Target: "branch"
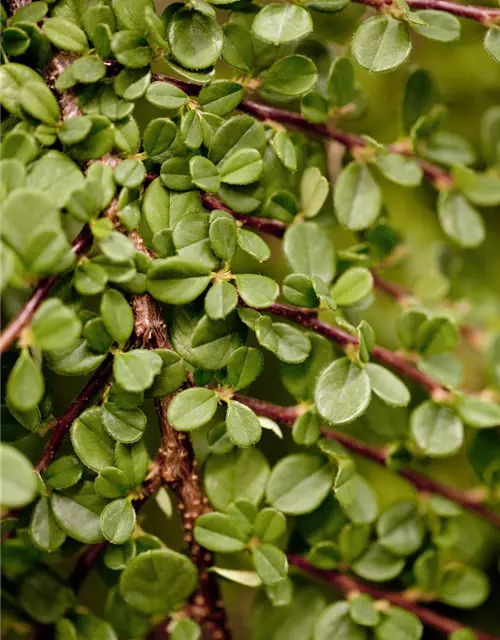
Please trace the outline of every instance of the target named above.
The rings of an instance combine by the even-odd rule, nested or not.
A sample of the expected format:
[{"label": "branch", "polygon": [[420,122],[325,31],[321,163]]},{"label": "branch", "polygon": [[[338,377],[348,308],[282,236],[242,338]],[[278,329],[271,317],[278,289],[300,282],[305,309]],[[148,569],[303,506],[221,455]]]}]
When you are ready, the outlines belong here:
[{"label": "branch", "polygon": [[[351,151],[356,148],[367,146],[367,142],[363,137],[325,124],[311,123],[298,113],[276,107],[251,100],[245,99],[238,104],[238,109],[252,115],[256,118],[263,121],[272,121],[293,126],[320,137],[335,140]],[[388,146],[389,151],[410,157],[420,165],[425,175],[436,185],[449,187],[453,186],[453,178],[447,171],[439,166],[408,153],[400,144],[395,143]],[[159,73],[153,73],[151,77],[153,81],[167,82],[177,87],[189,95],[196,95],[201,91],[202,86]],[[123,67],[115,61],[105,61],[109,74],[114,75]]]},{"label": "branch", "polygon": [[[351,345],[358,345],[359,341],[356,337],[338,328],[318,319],[316,311],[307,310],[279,303],[274,303],[268,307],[262,310],[285,318],[317,333],[324,336],[344,349]],[[448,393],[447,388],[443,385],[418,369],[403,356],[376,344],[372,353],[374,359],[421,385],[431,396],[440,393]]]},{"label": "branch", "polygon": [[[477,515],[488,521],[496,528],[500,530],[500,514],[494,512],[487,508],[473,491],[469,491],[448,486],[422,475],[418,471],[411,469],[402,469],[396,472],[410,482],[418,492],[424,495],[431,493],[438,494],[460,505],[467,511],[472,511]],[[389,452],[386,448],[374,447],[354,439],[348,435],[331,429],[327,427],[321,427],[321,437],[337,441],[349,451],[362,457],[370,460],[382,466],[386,466],[389,458]],[[284,407],[269,403],[265,401],[236,394],[234,399],[251,408],[256,414],[290,426],[299,418],[302,412],[296,407]]]},{"label": "branch", "polygon": [[365,593],[377,600],[387,601],[392,605],[408,611],[418,617],[423,624],[446,636],[461,629],[469,629],[473,631],[477,640],[500,640],[499,637],[476,630],[452,619],[446,617],[405,597],[402,593],[387,591],[379,587],[374,587],[342,573],[335,571],[326,571],[315,568],[304,558],[298,555],[288,554],[288,560],[290,564],[314,577],[329,583],[347,596],[352,593]]},{"label": "branch", "polygon": [[[445,0],[408,0],[409,7],[416,10],[425,9],[430,9],[445,12],[456,16],[473,20],[485,25],[488,25],[493,22],[500,20],[500,9],[494,9],[489,7],[470,5],[463,5]],[[353,0],[354,2],[379,9],[392,5],[391,0]]]},{"label": "branch", "polygon": [[61,417],[57,419],[52,435],[46,444],[39,460],[35,468],[42,475],[54,458],[61,445],[65,435],[73,422],[88,406],[89,402],[95,394],[104,388],[111,374],[112,370],[113,356],[109,353],[104,360],[72,403]]},{"label": "branch", "polygon": [[[158,471],[157,475],[174,493],[183,524],[185,542],[191,559],[197,568],[199,577],[197,589],[186,608],[186,613],[200,625],[203,631],[203,637],[219,640],[230,639],[225,612],[220,597],[218,585],[215,575],[207,570],[213,565],[212,554],[198,545],[193,538],[193,531],[196,519],[202,514],[211,510],[203,491],[194,452],[188,435],[173,429],[167,419],[167,411],[174,394],[155,400],[155,406],[161,432],[161,442],[156,465]],[[170,348],[166,328],[159,305],[149,294],[132,297],[132,306],[134,311],[136,336],[140,345],[149,349]],[[148,253],[142,238],[135,230],[130,235],[138,251]]]},{"label": "branch", "polygon": [[[29,324],[38,308],[49,295],[51,290],[59,279],[60,275],[54,275],[49,277],[40,279],[30,298],[22,308],[10,322],[0,335],[0,354],[5,352],[15,341],[25,327]],[[91,248],[93,241],[93,237],[89,226],[85,225],[72,243],[71,251],[75,254],[77,258],[85,254]]]}]

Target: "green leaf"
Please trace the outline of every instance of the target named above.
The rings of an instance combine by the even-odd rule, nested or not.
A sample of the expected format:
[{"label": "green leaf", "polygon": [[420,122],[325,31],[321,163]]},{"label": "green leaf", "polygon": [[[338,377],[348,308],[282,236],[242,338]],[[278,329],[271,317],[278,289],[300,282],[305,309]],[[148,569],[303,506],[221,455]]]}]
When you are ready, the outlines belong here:
[{"label": "green leaf", "polygon": [[124,296],[120,292],[115,289],[107,289],[104,293],[101,301],[100,312],[106,329],[112,338],[120,344],[124,345],[132,333],[134,325],[134,319],[132,310]]},{"label": "green leaf", "polygon": [[237,519],[231,516],[221,513],[210,513],[202,515],[197,518],[194,530],[194,538],[200,545],[212,551],[226,553],[234,553],[243,550],[246,546],[248,538],[248,534]]},{"label": "green leaf", "polygon": [[308,561],[315,567],[325,570],[331,570],[337,568],[341,560],[341,558],[338,546],[334,543],[329,541],[322,541],[324,542],[319,542],[313,545],[308,554]]},{"label": "green leaf", "polygon": [[256,332],[257,338],[260,344],[272,352],[282,361],[288,363],[295,364],[303,362],[309,354],[311,349],[311,343],[308,337],[301,331],[287,324],[278,322],[273,323],[271,319],[267,317],[260,317],[256,326]]},{"label": "green leaf", "polygon": [[26,6],[21,7],[15,11],[10,20],[11,25],[21,21],[37,23],[44,18],[48,11],[48,4],[42,1],[35,1]]},{"label": "green leaf", "polygon": [[120,23],[126,28],[143,34],[147,34],[149,30],[146,18],[148,9],[154,9],[154,3],[150,0],[112,0],[112,7]]},{"label": "green leaf", "polygon": [[2,37],[2,46],[6,54],[13,57],[19,56],[26,52],[30,45],[30,39],[27,33],[20,28],[12,27],[3,28]]},{"label": "green leaf", "polygon": [[139,392],[143,391],[151,386],[155,377],[161,370],[163,361],[159,355],[151,351],[144,349],[135,349],[128,352],[119,354],[115,357],[113,365],[113,371],[115,379],[121,387],[127,391],[132,392]]},{"label": "green leaf", "polygon": [[244,115],[232,116],[227,120],[218,128],[213,137],[210,145],[208,157],[213,163],[217,165],[240,149],[255,149],[260,152],[264,149],[266,142],[265,133],[263,125],[250,116]]},{"label": "green leaf", "polygon": [[111,48],[117,60],[126,67],[132,69],[139,69],[148,65],[153,57],[153,50],[147,44],[147,40],[132,31],[119,31],[114,34],[111,41]]},{"label": "green leaf", "polygon": [[77,52],[84,52],[88,47],[88,42],[85,32],[72,22],[60,17],[50,17],[43,24],[42,31],[56,48],[66,51]]},{"label": "green leaf", "polygon": [[82,478],[82,468],[75,456],[68,455],[60,457],[51,464],[44,473],[43,478],[46,485],[53,489],[60,490],[73,486]]},{"label": "green leaf", "polygon": [[463,396],[456,405],[456,409],[461,419],[468,425],[477,428],[485,428],[494,427],[500,425],[500,405],[493,401],[474,396]]},{"label": "green leaf", "polygon": [[320,211],[327,197],[329,189],[329,184],[327,180],[316,167],[309,167],[304,173],[301,180],[300,187],[302,210],[302,214],[307,218],[311,218],[317,215]]},{"label": "green leaf", "polygon": [[344,424],[354,420],[365,412],[370,401],[371,395],[370,379],[366,371],[346,358],[341,358],[331,363],[322,373],[318,380],[315,391],[315,404],[320,415],[331,424]]},{"label": "green leaf", "polygon": [[70,429],[71,441],[76,453],[80,459],[86,466],[99,473],[105,467],[113,466],[114,452],[114,442],[107,433],[102,422],[102,411],[100,407],[93,407],[83,412],[78,419],[74,421]]},{"label": "green leaf", "polygon": [[205,298],[205,310],[208,316],[213,320],[221,320],[228,316],[236,307],[238,303],[238,296],[234,287],[229,283],[225,281],[219,281],[211,288]]},{"label": "green leaf", "polygon": [[102,408],[102,422],[105,429],[111,437],[120,442],[128,444],[133,443],[141,439],[145,430],[147,421],[145,414],[140,409],[124,409],[108,401]]},{"label": "green leaf", "polygon": [[236,69],[245,73],[251,72],[254,66],[255,60],[255,54],[253,42],[250,32],[241,25],[234,23],[228,23],[223,26],[224,34],[224,39],[222,55],[224,62]]},{"label": "green leaf", "polygon": [[43,302],[35,313],[31,325],[36,345],[43,350],[52,350],[69,348],[79,336],[82,328],[81,323],[74,311],[65,305],[58,299],[54,298]]},{"label": "green leaf", "polygon": [[133,159],[128,159],[120,162],[115,168],[114,175],[116,182],[123,187],[134,188],[138,187],[143,183],[146,171],[143,163]]},{"label": "green leaf", "polygon": [[28,349],[24,348],[18,358],[8,378],[6,390],[8,402],[17,410],[23,412],[27,412],[35,409],[42,399],[44,391],[44,379],[40,369],[31,355]]},{"label": "green leaf", "polygon": [[269,465],[265,457],[257,448],[235,450],[223,455],[212,455],[208,458],[204,472],[204,484],[207,496],[214,508],[226,512],[228,508],[235,500],[245,498],[255,504],[259,503],[263,496],[270,472]]},{"label": "green leaf", "polygon": [[240,295],[244,302],[251,307],[258,308],[265,308],[269,306],[275,301],[279,294],[279,287],[277,283],[270,278],[256,274],[241,274],[234,277]]},{"label": "green leaf", "polygon": [[0,104],[9,112],[18,117],[22,116],[20,100],[20,92],[22,87],[29,82],[38,82],[44,86],[44,80],[37,72],[25,65],[11,62],[2,65],[0,69],[0,81],[2,86],[2,90],[0,98]]},{"label": "green leaf", "polygon": [[198,624],[194,621],[188,618],[184,618],[177,621],[170,635],[172,640],[200,640],[202,632]]},{"label": "green leaf", "polygon": [[271,142],[275,152],[280,160],[286,168],[293,172],[297,171],[297,151],[290,136],[287,132],[281,131],[275,134],[272,139]]},{"label": "green leaf", "polygon": [[[313,88],[317,81],[318,76],[316,67],[312,61],[305,56],[293,54],[278,60],[261,74],[261,88],[267,92],[288,97],[299,97],[306,94]],[[299,7],[292,5],[276,5],[285,8],[299,9]]]},{"label": "green leaf", "polygon": [[[104,552],[103,559],[104,565],[111,570],[123,570],[130,561],[136,554],[136,545],[134,540],[132,539],[121,545],[107,546]],[[111,600],[114,600],[115,593],[121,600],[121,596],[114,591]]]},{"label": "green leaf", "polygon": [[248,149],[240,149],[223,160],[219,166],[219,173],[221,181],[228,184],[237,185],[244,185],[252,183],[260,177],[263,169],[263,162],[259,152],[255,149],[250,148]]},{"label": "green leaf", "polygon": [[106,539],[113,544],[123,544],[130,539],[135,527],[136,519],[135,511],[130,500],[125,498],[115,500],[107,505],[102,512],[100,519],[102,532]]},{"label": "green leaf", "polygon": [[322,456],[311,454],[292,454],[281,459],[272,470],[266,489],[266,498],[271,505],[286,514],[295,515],[309,513],[319,506],[331,489],[334,478],[333,470],[327,460]]},{"label": "green leaf", "polygon": [[269,247],[265,241],[256,234],[250,231],[239,228],[237,230],[237,241],[240,248],[254,258],[259,262],[263,262],[269,259],[271,252]]},{"label": "green leaf", "polygon": [[414,13],[422,22],[417,23],[410,21],[411,27],[420,35],[428,39],[443,42],[452,42],[460,39],[461,26],[457,17],[446,12],[430,9],[423,9]]},{"label": "green leaf", "polygon": [[286,519],[282,513],[271,507],[268,507],[261,510],[257,515],[254,522],[254,533],[264,543],[274,542],[280,538],[286,531]]},{"label": "green leaf", "polygon": [[411,434],[417,445],[426,456],[433,457],[444,457],[449,456],[459,450],[463,443],[464,431],[462,422],[452,409],[438,405],[429,400],[419,405],[411,414],[410,424]]},{"label": "green leaf", "polygon": [[500,62],[500,28],[493,26],[488,29],[485,35],[484,40],[484,47],[487,52],[495,61]]},{"label": "green leaf", "polygon": [[58,103],[56,99],[48,87],[44,84],[37,81],[31,81],[23,85],[20,91],[19,100],[22,109],[38,121],[50,125],[56,125],[60,117],[60,111]]},{"label": "green leaf", "polygon": [[337,219],[341,224],[354,231],[365,229],[371,226],[379,215],[382,207],[382,196],[380,188],[367,167],[356,162],[352,162],[342,170],[338,178],[334,195],[334,202]]},{"label": "green leaf", "polygon": [[359,626],[352,621],[349,614],[349,602],[341,601],[333,604],[323,610],[316,623],[314,630],[314,640],[328,640],[334,638],[343,638],[350,640],[364,640],[368,637],[367,632],[364,628]]},{"label": "green leaf", "polygon": [[231,354],[227,366],[228,379],[231,386],[238,390],[248,386],[260,375],[264,367],[264,359],[262,354],[258,349],[251,347],[240,347]]},{"label": "green leaf", "polygon": [[411,398],[409,390],[403,382],[386,368],[374,363],[366,363],[365,370],[369,376],[372,392],[374,393],[385,402],[392,406],[407,406]]},{"label": "green leaf", "polygon": [[261,9],[255,18],[252,24],[252,33],[260,39],[271,44],[276,45],[283,44],[296,41],[306,36],[312,31],[313,25],[309,12],[298,5],[272,3]]},{"label": "green leaf", "polygon": [[277,547],[271,544],[259,544],[252,549],[252,560],[258,575],[266,585],[274,585],[286,578],[288,571],[288,563],[286,555]]},{"label": "green leaf", "polygon": [[176,12],[168,25],[168,41],[172,54],[179,63],[189,69],[205,69],[215,64],[222,52],[223,40],[223,31],[214,18],[199,12],[185,9]]},{"label": "green leaf", "polygon": [[419,351],[426,356],[430,356],[435,355],[452,350],[456,345],[459,339],[459,330],[455,321],[446,315],[437,315],[423,322],[418,329],[416,339],[416,346]]},{"label": "green leaf", "polygon": [[33,619],[43,624],[52,624],[62,617],[68,608],[74,605],[74,595],[71,589],[65,585],[59,577],[42,568],[35,570],[25,577],[19,589],[17,600],[20,605],[29,615]]},{"label": "green leaf", "polygon": [[95,544],[104,540],[101,530],[100,521],[100,513],[106,503],[95,494],[93,488],[90,494],[85,485],[79,491],[70,495],[53,494],[51,498],[51,505],[56,522],[63,531],[74,539],[87,544]]},{"label": "green leaf", "polygon": [[457,165],[453,167],[453,172],[457,188],[463,192],[467,199],[475,205],[488,207],[500,204],[500,179],[493,174],[476,172],[471,169]]},{"label": "green leaf", "polygon": [[261,425],[258,418],[251,409],[237,401],[231,400],[229,403],[226,418],[226,422],[227,432],[232,442],[241,447],[248,447],[253,445],[260,440],[262,432]]},{"label": "green leaf", "polygon": [[213,390],[204,388],[186,389],[174,397],[168,408],[168,419],[174,428],[181,431],[189,431],[198,428],[211,420],[217,409],[218,402],[216,393]]},{"label": "green leaf", "polygon": [[311,279],[304,275],[300,274],[289,274],[283,281],[283,286],[282,291],[286,300],[295,306],[310,308],[315,308],[319,306],[319,302]]},{"label": "green leaf", "polygon": [[484,241],[486,232],[483,220],[481,216],[475,208],[471,206],[462,193],[455,191],[442,191],[438,197],[438,212],[440,224],[447,235],[453,240],[463,247],[476,247]]},{"label": "green leaf", "polygon": [[167,82],[157,81],[150,84],[146,92],[146,99],[152,104],[161,109],[174,110],[178,110],[186,104],[188,97],[184,92],[172,84]]},{"label": "green leaf", "polygon": [[48,353],[46,359],[48,364],[52,370],[61,375],[73,376],[85,374],[97,368],[104,360],[106,354],[101,354],[91,350],[86,340],[80,339],[68,349],[55,351]]},{"label": "green leaf", "polygon": [[423,543],[426,530],[424,523],[418,512],[418,506],[414,501],[404,500],[396,503],[392,505],[381,514],[376,527],[379,544],[385,549],[393,553],[398,556],[406,556],[411,555],[420,549]]},{"label": "green leaf", "polygon": [[352,563],[352,570],[363,579],[369,580],[375,582],[383,582],[391,580],[398,576],[403,569],[405,563],[404,559],[399,558],[382,547],[378,542],[374,542],[370,546],[363,554]]},{"label": "green leaf", "polygon": [[343,107],[349,104],[353,101],[355,94],[355,73],[352,61],[346,57],[339,57],[334,60],[331,65],[329,70],[327,83],[328,101],[329,105],[337,107]]},{"label": "green leaf", "polygon": [[363,267],[351,267],[344,272],[333,285],[330,292],[333,299],[340,306],[346,307],[353,306],[360,302],[370,294],[373,288],[373,277],[370,271]]},{"label": "green leaf", "polygon": [[355,473],[340,485],[339,480],[343,479],[339,472],[336,480],[335,491],[335,495],[345,513],[353,523],[360,525],[372,523],[376,518],[378,514],[378,509],[377,496],[373,488],[369,482],[359,474]]},{"label": "green leaf", "polygon": [[488,597],[490,589],[487,577],[483,572],[476,568],[464,566],[452,566],[445,569],[442,575],[437,595],[438,600],[450,606],[467,609],[476,607],[483,603]]},{"label": "green leaf", "polygon": [[218,217],[210,223],[209,234],[210,244],[215,254],[227,264],[231,263],[236,253],[238,236],[238,230],[234,218]]},{"label": "green leaf", "polygon": [[315,412],[311,411],[307,411],[297,418],[293,425],[292,435],[295,442],[300,445],[307,446],[311,446],[316,443],[320,435],[321,420]]},{"label": "green leaf", "polygon": [[410,54],[412,46],[408,30],[405,24],[391,17],[379,15],[368,19],[357,29],[352,42],[352,52],[355,59],[362,67],[372,72],[379,72],[390,71],[400,66],[406,61]]},{"label": "green leaf", "polygon": [[32,540],[36,547],[44,551],[51,552],[61,547],[66,539],[66,534],[59,526],[55,520],[51,508],[49,498],[43,496],[36,505],[31,518],[30,527],[30,535]]},{"label": "green leaf", "polygon": [[383,617],[381,623],[376,626],[375,633],[375,637],[379,640],[392,640],[395,638],[404,638],[408,640],[420,640],[424,632],[424,628],[422,623],[417,616],[412,613],[396,607],[391,606],[388,610],[383,612]]},{"label": "green leaf", "polygon": [[157,398],[167,395],[181,386],[185,380],[186,372],[186,367],[184,362],[175,352],[165,349],[159,349],[155,352],[162,358],[162,369],[156,377],[152,386],[148,391],[148,396]]},{"label": "green leaf", "polygon": [[188,362],[196,367],[212,371],[220,369],[226,366],[231,353],[241,345],[245,330],[236,315],[232,314],[227,318],[221,321],[214,321],[206,316],[201,317],[191,309],[176,309],[171,327],[172,343],[177,352]]},{"label": "green leaf", "polygon": [[131,560],[121,574],[119,586],[120,594],[127,603],[142,613],[150,615],[155,614],[167,615],[175,606],[183,602],[192,592],[196,586],[197,576],[196,568],[188,558],[181,554],[169,549],[156,549],[141,553]]},{"label": "green leaf", "polygon": [[350,523],[344,526],[341,531],[339,537],[339,546],[342,558],[349,562],[350,562],[359,556],[367,547],[370,540],[371,530],[370,526],[365,524],[358,525]]},{"label": "green leaf", "polygon": [[336,271],[336,261],[334,245],[328,234],[318,225],[312,222],[291,225],[287,230],[284,237],[283,249],[288,262],[294,272],[303,274],[309,277],[318,276],[327,284],[331,283]]},{"label": "green leaf", "polygon": [[198,97],[198,101],[205,112],[211,113],[220,116],[225,116],[232,112],[238,105],[243,97],[243,88],[240,83],[226,80],[215,80],[201,90]]},{"label": "green leaf", "polygon": [[[209,192],[218,192],[220,185],[220,179],[216,166],[209,160],[202,156],[194,156],[189,162],[189,170],[191,177],[193,183],[199,188]],[[173,188],[173,184],[169,186]]]},{"label": "green leaf", "polygon": [[57,151],[52,150],[43,156],[32,165],[28,174],[27,181],[27,186],[36,189],[42,190],[53,202],[59,208],[66,206],[73,192],[84,186],[84,178],[79,167],[65,155]]},{"label": "green leaf", "polygon": [[172,257],[153,261],[147,275],[147,281],[148,291],[156,298],[163,302],[176,305],[185,304],[194,300],[205,290],[210,281],[210,269],[199,263],[177,257]]},{"label": "green leaf", "polygon": [[2,443],[0,446],[0,470],[1,474],[0,497],[0,504],[5,508],[18,508],[26,505],[33,501],[37,494],[38,490],[38,485],[37,476],[30,462],[26,456],[12,446]]},{"label": "green leaf", "polygon": [[97,494],[103,497],[111,499],[124,497],[128,491],[128,479],[125,472],[115,467],[105,467],[96,478],[94,482],[95,489]]},{"label": "green leaf", "polygon": [[125,473],[130,487],[137,487],[143,481],[147,474],[149,463],[149,456],[143,440],[129,445],[118,442],[115,447],[114,455],[116,467]]},{"label": "green leaf", "polygon": [[68,145],[75,144],[85,139],[90,132],[92,127],[92,120],[87,116],[74,116],[74,117],[64,120],[61,127],[58,132],[58,136],[62,143]]},{"label": "green leaf", "polygon": [[375,163],[378,168],[385,177],[395,183],[403,186],[410,187],[416,186],[421,183],[423,175],[423,171],[420,165],[413,159],[394,153],[384,153],[375,157]]},{"label": "green leaf", "polygon": [[373,599],[369,596],[365,594],[361,594],[349,600],[349,615],[354,622],[363,626],[370,627],[377,627],[380,620],[380,615],[375,606]]}]

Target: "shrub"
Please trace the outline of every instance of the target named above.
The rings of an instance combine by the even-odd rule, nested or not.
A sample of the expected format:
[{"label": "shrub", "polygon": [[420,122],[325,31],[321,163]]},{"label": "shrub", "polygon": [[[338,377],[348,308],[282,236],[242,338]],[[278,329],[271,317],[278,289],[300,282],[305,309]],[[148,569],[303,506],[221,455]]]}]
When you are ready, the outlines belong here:
[{"label": "shrub", "polygon": [[458,640],[489,639],[498,631],[498,579],[489,583],[498,563],[500,456],[498,253],[500,190],[500,9],[433,0],[326,0],[257,5],[250,0],[173,3],[158,16],[151,0],[12,0],[2,11],[1,103],[4,109],[1,170],[3,295],[6,324],[0,338],[3,378],[1,469],[3,609],[2,636],[90,640],[126,638],[297,640],[417,640],[434,632]]}]

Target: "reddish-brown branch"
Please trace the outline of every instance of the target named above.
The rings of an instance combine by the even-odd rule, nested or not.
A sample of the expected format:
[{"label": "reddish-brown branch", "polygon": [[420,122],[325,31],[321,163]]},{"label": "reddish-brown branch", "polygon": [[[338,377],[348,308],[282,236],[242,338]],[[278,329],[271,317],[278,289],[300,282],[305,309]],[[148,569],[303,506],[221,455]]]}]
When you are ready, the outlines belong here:
[{"label": "reddish-brown branch", "polygon": [[[473,491],[462,490],[443,484],[423,475],[415,470],[409,468],[399,470],[397,473],[409,481],[417,491],[423,494],[438,494],[460,505],[467,511],[471,511],[491,523],[496,528],[500,529],[500,514],[492,511],[483,503]],[[386,448],[370,446],[353,438],[346,434],[335,431],[326,426],[321,429],[321,437],[334,440],[340,443],[349,451],[371,461],[386,467],[389,457],[389,452]],[[234,398],[249,407],[258,415],[270,418],[280,423],[292,426],[301,413],[296,407],[283,407],[261,400],[237,394]]]},{"label": "reddish-brown branch", "polygon": [[415,615],[426,626],[445,636],[464,628],[471,629],[475,634],[477,640],[500,640],[499,637],[473,629],[461,623],[447,617],[433,610],[407,598],[402,593],[389,591],[382,588],[370,585],[358,580],[351,576],[335,571],[326,571],[315,568],[303,556],[288,554],[288,560],[290,564],[314,577],[330,583],[345,595],[356,592],[367,594],[376,600],[383,600],[388,602],[392,605],[403,609]]},{"label": "reddish-brown branch", "polygon": [[[54,275],[40,280],[33,292],[30,298],[24,306],[10,322],[2,332],[0,336],[0,353],[4,353],[15,341],[18,337],[23,329],[29,324],[40,305],[49,295],[60,276]],[[91,246],[93,241],[93,237],[88,225],[85,225],[73,242],[71,249],[74,254],[79,257],[85,254]]]},{"label": "reddish-brown branch", "polygon": [[[500,20],[500,9],[496,9],[489,7],[470,5],[464,5],[446,0],[408,0],[409,7],[414,10],[429,9],[440,11],[460,17],[470,19],[484,24],[488,24]],[[392,5],[391,0],[354,0],[354,2],[378,9]]]},{"label": "reddish-brown branch", "polygon": [[[344,349],[350,345],[358,345],[358,338],[319,319],[315,313],[308,309],[307,310],[275,302],[264,310],[268,312],[283,317],[324,336]],[[411,379],[419,384],[431,394],[442,392],[447,392],[446,388],[440,383],[421,371],[401,355],[376,345],[372,353],[374,359],[396,371],[407,378]]]},{"label": "reddish-brown branch", "polygon": [[111,374],[113,359],[112,355],[108,354],[102,363],[75,399],[62,416],[58,418],[49,440],[46,444],[39,460],[36,466],[36,470],[41,474],[45,471],[56,455],[69,428],[73,422],[89,405],[90,401],[94,395],[104,388]]}]

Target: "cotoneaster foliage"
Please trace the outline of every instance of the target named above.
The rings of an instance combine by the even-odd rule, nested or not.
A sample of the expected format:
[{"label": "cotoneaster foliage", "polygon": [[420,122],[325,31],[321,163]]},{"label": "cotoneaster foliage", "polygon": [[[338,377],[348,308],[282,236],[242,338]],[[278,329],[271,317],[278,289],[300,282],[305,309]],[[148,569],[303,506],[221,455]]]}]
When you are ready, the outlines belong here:
[{"label": "cotoneaster foliage", "polygon": [[[3,332],[2,337],[2,637],[107,640],[130,638],[296,640],[417,640],[437,634],[454,640],[497,639],[500,472],[500,350],[498,282],[484,281],[498,266],[500,190],[500,64],[500,9],[433,0],[324,0],[259,4],[246,0],[188,0],[157,9],[151,0],[11,0],[2,6],[0,101],[4,111],[1,159]],[[472,135],[457,133],[453,100],[440,97],[443,78],[421,54],[428,39],[458,77],[463,60],[453,58],[463,28],[478,62],[471,90],[489,95]],[[374,74],[399,69],[396,84],[387,85],[383,111],[375,106]],[[408,225],[394,216],[395,202],[407,212]],[[380,307],[379,293],[393,298],[393,309]]]}]

